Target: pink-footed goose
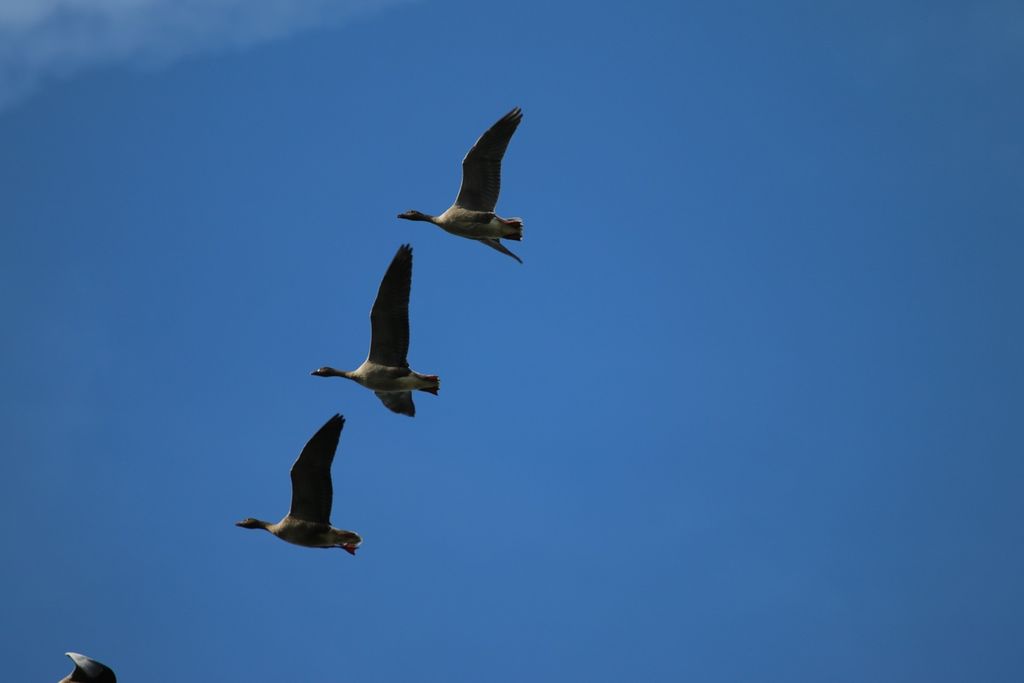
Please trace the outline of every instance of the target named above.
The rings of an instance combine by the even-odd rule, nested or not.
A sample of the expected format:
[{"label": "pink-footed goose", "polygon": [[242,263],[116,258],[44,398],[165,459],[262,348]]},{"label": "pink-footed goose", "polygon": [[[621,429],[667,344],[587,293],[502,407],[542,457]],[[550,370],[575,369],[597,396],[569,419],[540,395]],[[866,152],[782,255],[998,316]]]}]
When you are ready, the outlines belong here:
[{"label": "pink-footed goose", "polygon": [[318,548],[340,547],[354,556],[363,539],[355,532],[334,528],[330,521],[333,497],[331,468],[345,419],[337,413],[325,423],[306,444],[291,469],[292,495],[290,512],[276,524],[248,517],[235,525],[250,529],[264,529],[283,540],[296,545]]},{"label": "pink-footed goose", "polygon": [[468,152],[462,162],[463,174],[462,185],[454,204],[439,216],[433,216],[414,210],[397,215],[403,219],[430,222],[453,234],[478,241],[509,256],[522,263],[521,259],[502,244],[500,239],[522,240],[523,222],[521,218],[503,218],[494,213],[500,190],[501,163],[510,140],[522,119],[522,111],[517,106],[499,120],[484,133]]},{"label": "pink-footed goose", "polygon": [[74,670],[58,683],[116,683],[116,677],[113,671],[105,665],[82,654],[67,651],[66,656],[72,660],[75,666]]},{"label": "pink-footed goose", "polygon": [[371,311],[371,342],[367,359],[354,371],[344,371],[326,366],[312,371],[312,375],[323,377],[344,377],[372,390],[389,410],[412,417],[416,414],[411,391],[416,390],[438,395],[440,382],[438,375],[423,375],[410,369],[407,360],[409,341],[408,309],[412,274],[412,248],[408,245],[401,245],[383,278]]}]

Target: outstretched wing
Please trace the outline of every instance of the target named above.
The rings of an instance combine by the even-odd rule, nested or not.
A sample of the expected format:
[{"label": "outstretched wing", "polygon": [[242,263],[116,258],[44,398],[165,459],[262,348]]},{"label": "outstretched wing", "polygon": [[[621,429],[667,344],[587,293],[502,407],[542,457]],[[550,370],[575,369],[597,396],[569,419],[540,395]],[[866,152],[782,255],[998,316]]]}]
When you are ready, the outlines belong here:
[{"label": "outstretched wing", "polygon": [[73,661],[75,668],[71,675],[63,680],[90,682],[91,683],[116,683],[116,677],[111,669],[97,661],[79,653],[67,652],[66,655]]},{"label": "outstretched wing", "polygon": [[372,332],[368,361],[391,367],[408,367],[407,356],[409,336],[408,306],[411,287],[412,261],[412,248],[407,243],[399,248],[382,280],[370,315]]},{"label": "outstretched wing", "polygon": [[339,440],[345,421],[343,416],[336,414],[325,423],[307,443],[291,468],[292,496],[290,516],[315,523],[329,524],[333,497],[333,489],[331,475],[331,467]]},{"label": "outstretched wing", "polygon": [[498,239],[485,238],[478,241],[492,248],[513,258],[520,263],[523,263],[522,259],[505,247]]},{"label": "outstretched wing", "polygon": [[492,212],[496,205],[500,191],[501,163],[510,140],[522,119],[522,110],[517,106],[498,121],[484,133],[469,151],[463,160],[463,177],[461,187],[455,205],[474,211]]},{"label": "outstretched wing", "polygon": [[398,392],[381,392],[379,391],[375,393],[385,406],[392,411],[412,417],[415,415],[415,406],[410,391]]}]

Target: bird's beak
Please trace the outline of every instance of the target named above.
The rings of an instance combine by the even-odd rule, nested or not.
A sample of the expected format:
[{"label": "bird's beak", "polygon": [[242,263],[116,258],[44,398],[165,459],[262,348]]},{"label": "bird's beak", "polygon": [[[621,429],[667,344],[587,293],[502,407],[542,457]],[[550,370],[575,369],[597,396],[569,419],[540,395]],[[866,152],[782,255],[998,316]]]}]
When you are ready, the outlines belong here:
[{"label": "bird's beak", "polygon": [[347,552],[353,556],[357,555],[356,554],[357,546],[347,545],[342,545],[341,547]]}]

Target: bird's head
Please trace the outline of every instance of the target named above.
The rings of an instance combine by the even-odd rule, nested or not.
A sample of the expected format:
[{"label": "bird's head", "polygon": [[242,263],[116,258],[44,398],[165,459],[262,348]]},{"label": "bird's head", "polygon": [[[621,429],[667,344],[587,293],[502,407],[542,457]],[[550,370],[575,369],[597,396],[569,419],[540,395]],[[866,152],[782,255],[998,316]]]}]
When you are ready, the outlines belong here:
[{"label": "bird's head", "polygon": [[260,528],[264,529],[268,526],[266,522],[250,517],[235,523],[236,526],[249,529],[255,529]]},{"label": "bird's head", "polygon": [[417,221],[430,221],[431,217],[421,212],[415,210],[411,210],[400,214],[396,217],[403,219]]},{"label": "bird's head", "polygon": [[341,371],[331,367],[325,366],[314,370],[310,373],[312,376],[329,377],[348,377],[348,373],[344,371]]}]

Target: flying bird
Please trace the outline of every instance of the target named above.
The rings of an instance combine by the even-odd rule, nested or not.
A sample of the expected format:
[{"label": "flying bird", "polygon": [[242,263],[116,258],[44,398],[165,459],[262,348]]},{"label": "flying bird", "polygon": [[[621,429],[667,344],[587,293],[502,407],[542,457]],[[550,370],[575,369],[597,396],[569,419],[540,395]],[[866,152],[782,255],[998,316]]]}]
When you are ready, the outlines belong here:
[{"label": "flying bird", "polygon": [[522,263],[521,259],[502,244],[500,239],[522,240],[523,224],[522,218],[503,218],[494,213],[500,190],[501,163],[510,140],[522,119],[522,110],[517,106],[500,119],[483,134],[468,152],[462,162],[463,174],[462,185],[455,201],[442,215],[434,216],[411,210],[398,215],[402,219],[430,222],[453,234],[478,241],[509,256]]},{"label": "flying bird", "polygon": [[72,652],[68,652],[64,654],[73,661],[75,668],[69,675],[62,679],[59,683],[116,683],[116,676],[110,668],[84,655]]},{"label": "flying bird", "polygon": [[340,547],[354,556],[363,539],[355,532],[334,528],[330,522],[333,494],[331,468],[342,429],[345,422],[343,415],[336,414],[326,422],[306,444],[291,468],[292,496],[290,512],[276,524],[248,517],[235,525],[250,529],[265,529],[282,540],[301,546],[320,548]]},{"label": "flying bird", "polygon": [[385,406],[394,412],[412,417],[416,414],[411,392],[417,390],[438,395],[440,382],[439,376],[420,374],[410,369],[407,360],[409,341],[408,309],[412,271],[412,247],[403,244],[398,250],[382,280],[371,313],[371,342],[367,359],[354,371],[344,371],[325,366],[312,371],[312,375],[323,377],[343,377],[354,381],[374,391]]}]

